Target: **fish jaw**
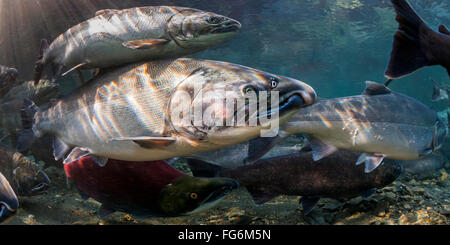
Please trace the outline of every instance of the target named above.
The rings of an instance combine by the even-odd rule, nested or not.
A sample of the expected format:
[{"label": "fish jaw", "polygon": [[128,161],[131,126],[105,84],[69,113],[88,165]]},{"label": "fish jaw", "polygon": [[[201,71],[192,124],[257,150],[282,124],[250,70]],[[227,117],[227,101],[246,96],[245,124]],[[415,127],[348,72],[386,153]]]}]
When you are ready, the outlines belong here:
[{"label": "fish jaw", "polygon": [[[214,134],[208,136],[207,141],[219,145],[232,145],[241,143],[252,139],[258,137],[263,136],[264,132],[277,132],[279,128],[278,126],[283,124],[289,120],[289,118],[296,114],[300,109],[299,107],[303,105],[298,95],[293,95],[292,101],[286,102],[290,104],[285,107],[286,111],[280,111],[281,115],[277,118],[271,121],[267,121],[262,125],[251,127],[252,126],[242,127],[234,127],[230,129],[227,129],[214,132]],[[272,123],[278,127],[272,128]]]},{"label": "fish jaw", "polygon": [[232,38],[241,28],[241,24],[237,21],[228,17],[209,12],[193,9],[185,9],[173,16],[170,20],[167,27],[169,35],[176,44],[185,49],[202,50]]},{"label": "fish jaw", "polygon": [[217,204],[227,195],[233,190],[239,187],[239,183],[235,180],[227,178],[202,178],[189,176],[185,175],[180,177],[167,186],[161,192],[159,204],[162,211],[168,216],[188,215],[200,212],[212,207]]}]

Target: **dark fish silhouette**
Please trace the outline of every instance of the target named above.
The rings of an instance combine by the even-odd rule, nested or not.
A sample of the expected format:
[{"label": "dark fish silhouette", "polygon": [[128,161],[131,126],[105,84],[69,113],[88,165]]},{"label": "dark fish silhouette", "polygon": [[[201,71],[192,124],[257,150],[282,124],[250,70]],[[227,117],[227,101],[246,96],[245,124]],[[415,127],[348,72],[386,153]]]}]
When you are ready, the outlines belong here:
[{"label": "dark fish silhouette", "polygon": [[411,6],[404,0],[391,0],[397,14],[396,19],[399,24],[398,30],[394,36],[394,42],[389,63],[385,72],[385,76],[390,79],[394,79],[402,77],[411,73],[423,67],[427,66],[440,65],[445,68],[450,76],[450,32],[442,25],[439,26],[439,32],[434,31],[426,25],[424,21],[419,17]]},{"label": "dark fish silhouette", "polygon": [[216,204],[233,189],[240,185],[234,180],[226,178],[199,178],[186,175],[172,167],[163,161],[143,162],[128,162],[110,159],[105,167],[101,167],[90,157],[85,157],[65,165],[64,166],[67,177],[74,182],[75,186],[79,189],[82,196],[93,198],[103,204],[99,212],[101,218],[115,211],[120,211],[145,216],[175,216],[186,215],[202,211]]},{"label": "dark fish silhouette", "polygon": [[365,173],[363,165],[355,166],[355,162],[360,154],[347,151],[339,151],[316,162],[313,159],[313,153],[305,148],[302,152],[259,160],[250,165],[233,169],[226,169],[196,159],[188,159],[188,163],[193,172],[194,176],[215,176],[226,177],[235,179],[248,190],[257,204],[262,204],[279,195],[295,195],[302,196],[300,201],[303,206],[303,211],[306,215],[312,210],[321,197],[338,199],[355,197],[360,195],[367,196],[373,193],[375,188],[381,188],[393,182],[402,173],[402,166],[395,162],[385,163],[369,173]]}]

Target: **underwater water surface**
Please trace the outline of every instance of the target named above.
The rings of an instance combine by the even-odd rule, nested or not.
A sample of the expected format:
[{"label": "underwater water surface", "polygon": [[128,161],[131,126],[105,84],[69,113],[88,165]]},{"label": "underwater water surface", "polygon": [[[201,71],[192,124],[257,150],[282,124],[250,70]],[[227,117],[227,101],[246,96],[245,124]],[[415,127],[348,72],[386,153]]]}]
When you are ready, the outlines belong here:
[{"label": "underwater water surface", "polygon": [[[393,37],[398,27],[394,8],[389,0],[159,0],[76,0],[0,0],[0,65],[17,68],[19,80],[26,81],[33,80],[34,64],[39,55],[41,39],[53,40],[72,26],[94,16],[95,12],[102,9],[117,9],[160,5],[189,7],[212,12],[229,17],[240,22],[242,26],[236,36],[211,48],[187,56],[194,58],[229,62],[300,80],[313,88],[319,98],[333,98],[360,95],[366,86],[365,81],[386,82],[384,74],[392,49]],[[258,206],[243,186],[229,194],[216,206],[201,213],[181,217],[145,218],[124,212],[117,212],[104,218],[99,218],[99,203],[92,198],[85,200],[75,186],[67,186],[63,163],[51,164],[39,159],[30,151],[23,154],[36,162],[52,181],[47,189],[39,195],[20,197],[20,209],[4,224],[449,224],[450,204],[450,177],[448,177],[450,149],[448,142],[440,149],[438,160],[433,160],[439,167],[430,166],[425,174],[418,174],[413,171],[402,174],[395,182],[377,190],[371,197],[358,197],[348,200],[322,199],[311,213],[304,215],[297,196],[278,196]],[[447,119],[448,104],[444,101],[432,101],[433,81],[443,88],[450,88],[449,74],[441,65],[423,68],[405,77],[393,81],[389,87],[393,91],[407,95],[426,105]],[[411,5],[422,19],[434,30],[441,24],[450,28],[450,0],[408,0]],[[58,79],[60,95],[68,95],[80,85],[77,74],[73,72]],[[193,172],[183,158],[172,165],[185,174],[191,176]],[[279,144],[286,147],[304,144],[304,138],[294,137]],[[17,115],[2,108],[1,119]],[[15,142],[4,140],[13,149]],[[50,145],[51,140],[41,144]],[[88,78],[92,73],[85,71]],[[418,163],[423,166],[429,163]]]}]

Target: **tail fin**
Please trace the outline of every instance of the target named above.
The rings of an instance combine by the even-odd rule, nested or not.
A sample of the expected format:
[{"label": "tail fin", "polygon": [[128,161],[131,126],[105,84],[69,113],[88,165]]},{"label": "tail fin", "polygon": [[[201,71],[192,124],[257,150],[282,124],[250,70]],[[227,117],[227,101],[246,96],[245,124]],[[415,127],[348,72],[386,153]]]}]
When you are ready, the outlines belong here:
[{"label": "tail fin", "polygon": [[390,60],[387,68],[385,72],[385,76],[390,79],[395,79],[411,73],[427,65],[432,65],[426,55],[428,51],[428,40],[425,40],[428,35],[424,35],[423,32],[433,32],[416,13],[410,5],[404,0],[391,0],[397,14],[396,19],[399,24],[398,30],[394,36],[394,42]]},{"label": "tail fin", "polygon": [[207,162],[195,159],[187,159],[187,163],[192,172],[195,177],[217,177],[219,174],[224,168]]},{"label": "tail fin", "polygon": [[42,39],[41,42],[40,50],[40,54],[37,61],[35,62],[34,73],[34,80],[35,84],[38,84],[39,82],[45,67],[44,56],[49,47],[48,41],[46,39]]},{"label": "tail fin", "polygon": [[35,114],[39,112],[39,108],[30,100],[29,99],[25,99],[21,113],[22,121],[22,125],[23,129],[21,133],[18,138],[17,146],[16,147],[18,152],[24,152],[28,150],[33,142],[35,138],[35,134],[33,130],[33,125],[34,121],[33,119]]}]

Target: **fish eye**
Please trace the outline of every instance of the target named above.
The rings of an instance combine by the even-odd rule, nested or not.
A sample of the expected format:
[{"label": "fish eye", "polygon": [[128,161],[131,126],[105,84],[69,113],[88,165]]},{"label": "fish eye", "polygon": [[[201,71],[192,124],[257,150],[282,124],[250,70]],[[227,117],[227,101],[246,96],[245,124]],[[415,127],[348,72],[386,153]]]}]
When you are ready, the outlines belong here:
[{"label": "fish eye", "polygon": [[221,22],[221,19],[217,17],[213,16],[211,16],[207,18],[207,22],[211,24],[217,24]]},{"label": "fish eye", "polygon": [[270,77],[270,81],[272,89],[276,88],[277,87],[279,83],[279,79],[274,77]]},{"label": "fish eye", "polygon": [[190,195],[189,195],[191,199],[195,199],[194,200],[198,198],[198,194],[196,193],[190,193]]}]

